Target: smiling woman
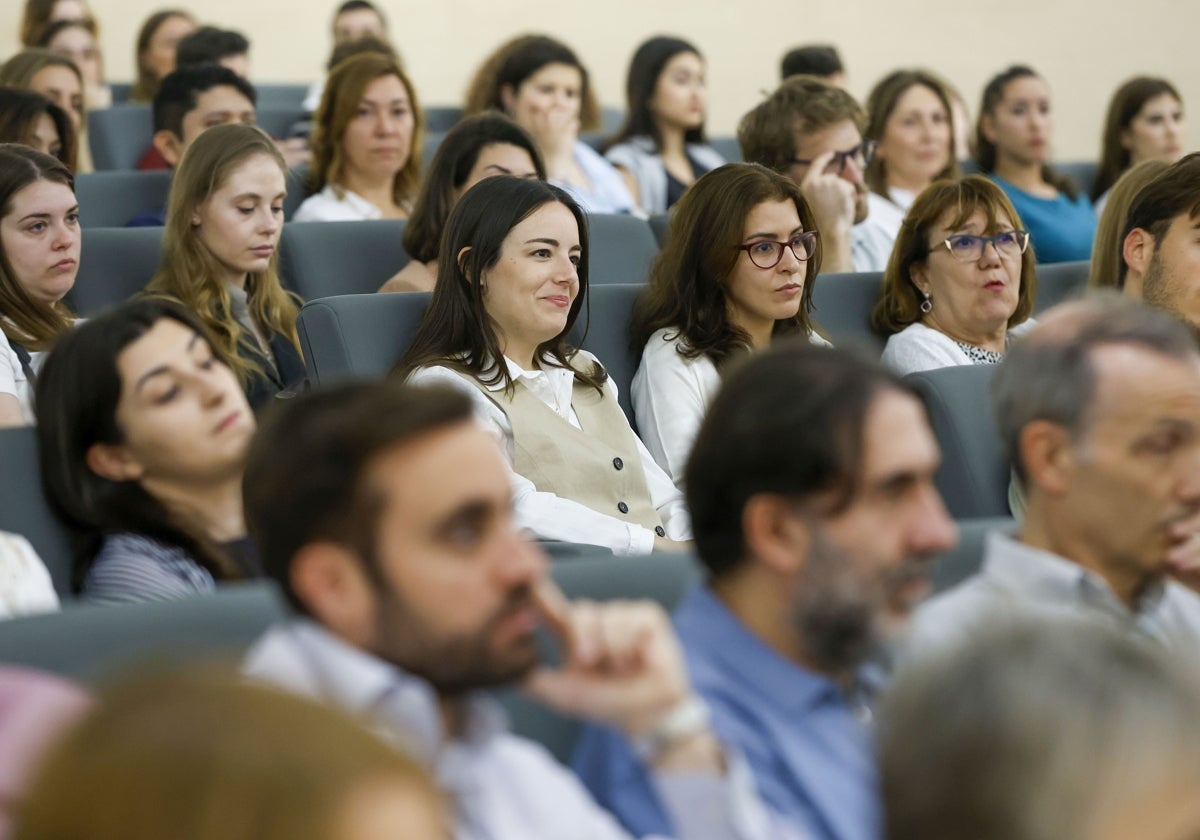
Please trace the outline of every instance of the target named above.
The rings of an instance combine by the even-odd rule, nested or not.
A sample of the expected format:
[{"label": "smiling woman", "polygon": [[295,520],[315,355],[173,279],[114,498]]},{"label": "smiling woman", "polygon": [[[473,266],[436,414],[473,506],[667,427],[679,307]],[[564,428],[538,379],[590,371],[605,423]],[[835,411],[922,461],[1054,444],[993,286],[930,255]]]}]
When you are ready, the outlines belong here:
[{"label": "smiling woman", "polygon": [[467,192],[452,211],[442,240],[438,278],[429,307],[410,346],[397,367],[397,374],[417,383],[442,382],[460,388],[475,399],[478,412],[505,445],[514,473],[516,522],[541,538],[605,546],[618,553],[645,553],[691,537],[680,493],[638,440],[618,404],[616,390],[597,359],[568,345],[566,339],[582,308],[588,289],[588,237],[584,213],[565,191],[540,181],[498,175],[481,182]]}]

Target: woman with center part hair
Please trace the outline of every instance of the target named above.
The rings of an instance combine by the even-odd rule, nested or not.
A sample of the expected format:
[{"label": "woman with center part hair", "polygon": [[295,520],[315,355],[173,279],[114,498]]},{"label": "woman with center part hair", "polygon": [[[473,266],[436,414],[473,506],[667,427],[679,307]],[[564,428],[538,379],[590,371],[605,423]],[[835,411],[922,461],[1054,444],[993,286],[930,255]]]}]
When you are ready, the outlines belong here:
[{"label": "woman with center part hair", "polygon": [[176,68],[176,49],[180,41],[196,29],[197,25],[190,12],[175,8],[153,12],[144,22],[138,33],[135,44],[136,78],[129,94],[130,101],[148,103],[152,101],[162,79]]},{"label": "woman with center part hair", "polygon": [[350,221],[387,218],[408,218],[419,186],[424,121],[414,88],[394,55],[371,52],[356,54],[338,64],[329,75],[314,122],[311,186],[316,193],[305,200],[296,212],[293,221]]},{"label": "woman with center part hair", "polygon": [[93,24],[89,21],[63,20],[52,24],[43,31],[36,45],[72,62],[79,69],[85,87],[84,103],[88,111],[104,109],[112,106],[112,89],[104,80],[103,58]]},{"label": "woman with center part hair", "polygon": [[176,171],[169,196],[160,267],[144,291],[179,301],[202,321],[222,356],[228,360],[256,410],[277,394],[303,382],[306,370],[299,351],[295,323],[299,308],[298,297],[282,288],[278,273],[278,247],[283,225],[283,202],[286,195],[286,165],[273,140],[258,128],[235,123],[207,129],[192,142]]},{"label": "woman with center part hair", "polygon": [[725,162],[721,155],[707,143],[704,132],[707,98],[704,61],[697,49],[686,41],[670,37],[657,37],[644,42],[635,53],[630,66],[626,87],[627,111],[625,123],[605,148],[605,157],[618,169],[641,208],[647,213],[662,214],[674,205],[697,178]]},{"label": "woman with center part hair", "polygon": [[909,211],[884,276],[881,295],[872,313],[872,327],[888,340],[881,360],[900,374],[960,365],[995,364],[1002,360],[1010,341],[1031,328],[1036,294],[1036,269],[1030,234],[1022,228],[1022,220],[1002,190],[984,176],[972,175],[956,181],[938,181],[923,192]]},{"label": "woman with center part hair", "polygon": [[813,213],[794,181],[756,164],[727,164],[701,177],[682,197],[672,216],[667,242],[651,270],[649,286],[635,310],[631,332],[633,348],[642,358],[630,388],[638,427],[649,451],[682,491],[684,470],[698,427],[720,385],[724,366],[746,353],[762,349],[781,336],[802,336],[816,343],[828,343],[814,332],[811,315],[813,285],[821,266],[821,251]]},{"label": "woman with center part hair", "polygon": [[1140,76],[1128,80],[1115,91],[1109,104],[1102,141],[1101,153],[1092,195],[1096,216],[1101,216],[1110,191],[1121,175],[1131,167],[1144,161],[1156,160],[1171,164],[1179,160],[1186,151],[1186,125],[1182,100],[1176,88],[1166,79]]},{"label": "woman with center part hair", "polygon": [[0,86],[0,143],[20,144],[56,158],[74,174],[77,161],[78,139],[69,116],[64,111],[41,95],[32,91]]},{"label": "woman with center part hair", "polygon": [[545,179],[545,172],[540,155],[528,134],[510,119],[499,113],[488,113],[466,118],[452,128],[438,147],[403,234],[403,246],[411,261],[380,288],[379,292],[433,291],[438,271],[437,257],[441,235],[453,206],[460,196],[481,180],[497,175]]},{"label": "woman with center part hair", "polygon": [[516,522],[540,538],[604,546],[620,554],[646,553],[690,538],[690,526],[680,493],[638,440],[617,401],[616,389],[595,357],[569,346],[566,340],[582,308],[588,289],[588,237],[584,213],[565,191],[540,181],[499,176],[479,182],[455,205],[443,236],[438,279],[431,303],[396,372],[416,383],[443,382],[464,390],[475,399],[480,416],[496,432],[512,464]]}]

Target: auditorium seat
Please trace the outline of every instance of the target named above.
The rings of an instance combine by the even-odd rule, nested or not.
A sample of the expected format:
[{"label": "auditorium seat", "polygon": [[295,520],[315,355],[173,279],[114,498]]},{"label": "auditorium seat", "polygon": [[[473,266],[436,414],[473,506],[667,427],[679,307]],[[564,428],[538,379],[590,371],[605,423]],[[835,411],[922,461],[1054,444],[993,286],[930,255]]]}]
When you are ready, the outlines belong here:
[{"label": "auditorium seat", "polygon": [[604,366],[618,390],[619,404],[632,425],[634,417],[630,394],[632,378],[637,369],[640,359],[630,346],[629,328],[635,303],[646,287],[639,284],[615,284],[591,286],[588,300],[581,312],[570,337],[571,343],[595,355]]},{"label": "auditorium seat", "polygon": [[255,84],[255,89],[257,96],[257,105],[261,108],[266,108],[280,110],[289,110],[300,114],[304,113],[303,103],[308,93],[308,85],[291,83],[289,84]]},{"label": "auditorium seat", "polygon": [[307,300],[340,295],[372,293],[410,261],[401,243],[405,220],[382,220],[331,222],[291,222],[285,225],[281,240],[280,271],[285,284]]},{"label": "auditorium seat", "polygon": [[75,285],[68,297],[68,303],[78,315],[87,316],[107,306],[125,301],[144,288],[158,267],[161,257],[161,241],[163,229],[158,227],[141,228],[85,228],[82,232],[82,255]]},{"label": "auditorium seat", "polygon": [[1090,265],[1089,261],[1041,264],[1037,265],[1038,287],[1034,310],[1035,315],[1070,297],[1083,294],[1087,287]]},{"label": "auditorium seat", "polygon": [[117,170],[78,174],[75,179],[75,190],[80,209],[81,224],[85,227],[123,227],[135,216],[142,213],[165,209],[172,179],[171,171],[149,171]]},{"label": "auditorium seat", "polygon": [[88,136],[95,171],[135,169],[138,161],[149,146],[153,131],[153,123],[150,106],[142,104],[126,104],[89,112],[87,116]]},{"label": "auditorium seat", "polygon": [[882,280],[882,272],[820,274],[816,279],[812,297],[813,303],[812,319],[826,332],[828,338],[836,345],[850,343],[855,343],[877,349],[882,349],[882,340],[870,330],[869,320],[871,312],[879,296]]},{"label": "auditorium seat", "polygon": [[0,429],[0,530],[19,534],[30,542],[50,572],[54,587],[60,598],[71,597],[72,549],[68,528],[53,513],[43,493],[36,435],[32,427]]},{"label": "auditorium seat", "polygon": [[650,216],[647,220],[658,245],[660,249],[665,246],[669,230],[670,214],[655,214]]},{"label": "auditorium seat", "polygon": [[588,218],[590,243],[589,281],[592,286],[615,284],[643,284],[647,282],[651,263],[658,253],[658,246],[651,228],[645,220],[626,215],[591,214]]},{"label": "auditorium seat", "polygon": [[741,149],[736,136],[719,136],[707,138],[709,143],[727,162],[742,162],[743,160]]},{"label": "auditorium seat", "polygon": [[959,539],[956,547],[936,557],[932,578],[933,593],[940,593],[964,581],[978,572],[982,563],[986,534],[994,529],[1012,533],[1018,525],[1012,517],[1002,516],[958,520]]},{"label": "auditorium seat", "polygon": [[1098,164],[1094,161],[1069,161],[1053,163],[1053,167],[1057,172],[1070,178],[1082,193],[1089,196],[1095,184],[1098,168]]},{"label": "auditorium seat", "polygon": [[942,463],[936,477],[936,483],[950,513],[957,519],[1009,516],[1007,497],[1010,471],[995,425],[989,389],[994,370],[992,365],[968,365],[914,373],[905,378],[924,396],[934,433],[941,449]]},{"label": "auditorium seat", "polygon": [[290,220],[300,205],[309,194],[308,181],[310,170],[306,163],[289,169],[286,182],[287,194],[284,201],[284,220]]},{"label": "auditorium seat", "polygon": [[424,108],[426,139],[430,133],[439,133],[443,134],[452,128],[462,119],[462,109],[458,106],[432,106]]},{"label": "auditorium seat", "polygon": [[324,384],[347,378],[385,376],[406,348],[428,304],[430,293],[412,292],[374,295],[345,295],[310,301],[302,308],[296,325],[310,380],[315,384]]}]

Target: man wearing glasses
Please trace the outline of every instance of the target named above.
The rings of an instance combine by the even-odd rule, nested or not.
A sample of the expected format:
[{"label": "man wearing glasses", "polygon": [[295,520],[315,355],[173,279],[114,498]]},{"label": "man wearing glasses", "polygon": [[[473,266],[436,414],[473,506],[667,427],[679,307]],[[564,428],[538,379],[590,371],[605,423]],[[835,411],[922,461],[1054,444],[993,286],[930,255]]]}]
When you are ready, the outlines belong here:
[{"label": "man wearing glasses", "polygon": [[815,212],[823,249],[822,270],[827,273],[883,270],[891,253],[892,241],[882,229],[862,224],[869,217],[868,192],[863,176],[874,150],[875,142],[862,139],[866,116],[856,101],[845,91],[808,75],[787,78],[773,94],[743,117],[737,133],[744,160],[765,166],[795,180]]}]

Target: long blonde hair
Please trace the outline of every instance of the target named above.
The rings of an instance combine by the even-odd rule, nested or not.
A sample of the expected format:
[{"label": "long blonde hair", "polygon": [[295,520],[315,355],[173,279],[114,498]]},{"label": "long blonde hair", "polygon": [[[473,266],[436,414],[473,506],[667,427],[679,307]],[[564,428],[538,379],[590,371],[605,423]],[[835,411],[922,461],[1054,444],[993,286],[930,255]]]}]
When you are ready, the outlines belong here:
[{"label": "long blonde hair", "polygon": [[[201,319],[213,338],[218,350],[227,357],[243,384],[262,371],[260,364],[240,356],[237,349],[242,342],[257,347],[257,341],[234,319],[229,289],[221,279],[222,269],[218,260],[199,238],[191,221],[198,210],[227,180],[235,169],[252,156],[268,155],[286,176],[286,164],[271,138],[257,127],[235,124],[214,127],[203,132],[189,146],[175,174],[169,195],[161,264],[146,288],[146,293],[175,298]],[[299,348],[295,325],[300,300],[282,287],[278,273],[278,248],[265,271],[247,275],[246,289],[251,317],[266,333],[281,333]]]}]

